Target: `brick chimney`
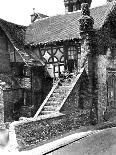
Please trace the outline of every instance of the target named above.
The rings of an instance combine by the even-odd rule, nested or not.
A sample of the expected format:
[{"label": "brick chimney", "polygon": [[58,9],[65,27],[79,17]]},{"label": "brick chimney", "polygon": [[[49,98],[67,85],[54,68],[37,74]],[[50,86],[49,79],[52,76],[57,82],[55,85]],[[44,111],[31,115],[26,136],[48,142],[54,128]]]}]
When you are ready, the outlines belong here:
[{"label": "brick chimney", "polygon": [[114,0],[107,0],[107,2],[112,2]]},{"label": "brick chimney", "polygon": [[42,19],[47,17],[49,16],[39,13],[38,14],[35,10],[35,8],[33,8],[33,14],[31,16],[31,23],[33,23],[37,20]]},{"label": "brick chimney", "polygon": [[92,0],[64,0],[65,9],[65,13],[71,12],[79,10],[81,10],[81,4],[83,3],[87,3],[89,6],[90,7]]}]

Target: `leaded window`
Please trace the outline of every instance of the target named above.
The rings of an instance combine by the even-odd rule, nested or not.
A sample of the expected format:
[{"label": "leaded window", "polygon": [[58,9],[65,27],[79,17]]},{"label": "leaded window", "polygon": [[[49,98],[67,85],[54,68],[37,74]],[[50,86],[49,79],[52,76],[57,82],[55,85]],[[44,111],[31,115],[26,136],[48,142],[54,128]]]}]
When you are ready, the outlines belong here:
[{"label": "leaded window", "polygon": [[79,70],[80,69],[80,65],[81,53],[79,46],[78,47],[74,46],[70,46],[68,49],[68,62],[69,60],[72,64],[72,65],[70,63],[71,67],[73,65],[74,67],[75,69],[75,67]]},{"label": "leaded window", "polygon": [[48,64],[51,63],[58,63],[59,61],[59,63],[64,61],[64,52],[63,47],[49,47],[51,48],[40,49],[41,55],[44,62]]},{"label": "leaded window", "polygon": [[51,77],[59,77],[59,76],[64,70],[64,50],[62,46],[57,46],[59,47],[51,47],[40,49],[42,59],[46,64],[47,69]]},{"label": "leaded window", "polygon": [[[64,72],[64,67],[65,69],[67,65],[67,68],[70,68],[71,73],[74,69],[74,68],[78,67],[79,70],[79,64],[77,63],[80,63],[80,51],[78,46],[72,45],[68,47],[67,50],[65,48],[65,55],[64,52],[64,47],[62,46],[52,47],[40,48],[40,51],[41,59],[45,62],[46,66],[48,69],[50,73],[50,75],[54,75],[54,77],[57,77]],[[50,67],[49,66],[48,68],[49,64],[51,64]],[[51,66],[52,64],[52,68]]]},{"label": "leaded window", "polygon": [[72,46],[68,48],[68,58],[69,60],[73,60],[76,59],[76,55],[77,51],[75,47],[73,46]]}]

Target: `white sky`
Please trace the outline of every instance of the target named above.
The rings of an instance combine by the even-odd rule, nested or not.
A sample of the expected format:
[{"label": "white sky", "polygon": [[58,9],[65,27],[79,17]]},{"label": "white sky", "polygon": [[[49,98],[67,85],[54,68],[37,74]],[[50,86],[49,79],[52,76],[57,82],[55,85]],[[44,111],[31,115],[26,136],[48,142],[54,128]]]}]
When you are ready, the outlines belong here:
[{"label": "white sky", "polygon": [[[45,15],[52,16],[58,14],[64,14],[65,10],[64,5],[64,0],[0,0],[1,1],[0,6],[0,18],[1,18],[8,21],[18,24],[23,25],[29,25],[30,23],[30,16],[32,13],[34,8],[40,13],[47,14]],[[105,4],[107,0],[93,0],[92,5],[92,7],[94,7]]]}]

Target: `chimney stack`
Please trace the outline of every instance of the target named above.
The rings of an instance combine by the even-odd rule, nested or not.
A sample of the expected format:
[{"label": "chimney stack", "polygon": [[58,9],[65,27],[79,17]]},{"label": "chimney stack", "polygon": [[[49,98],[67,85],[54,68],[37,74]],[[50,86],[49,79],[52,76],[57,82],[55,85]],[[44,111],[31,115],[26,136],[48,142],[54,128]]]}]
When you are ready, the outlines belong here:
[{"label": "chimney stack", "polygon": [[107,2],[112,2],[114,0],[107,0]]},{"label": "chimney stack", "polygon": [[32,23],[36,20],[37,16],[37,14],[35,12],[35,8],[33,8],[33,14],[31,16],[31,23]]},{"label": "chimney stack", "polygon": [[87,3],[90,8],[92,0],[64,0],[65,10],[66,13],[75,11],[80,10],[81,10],[81,4],[83,3]]},{"label": "chimney stack", "polygon": [[31,23],[33,23],[37,20],[42,19],[47,17],[49,16],[39,13],[38,14],[35,10],[35,8],[33,8],[33,14],[31,16]]}]

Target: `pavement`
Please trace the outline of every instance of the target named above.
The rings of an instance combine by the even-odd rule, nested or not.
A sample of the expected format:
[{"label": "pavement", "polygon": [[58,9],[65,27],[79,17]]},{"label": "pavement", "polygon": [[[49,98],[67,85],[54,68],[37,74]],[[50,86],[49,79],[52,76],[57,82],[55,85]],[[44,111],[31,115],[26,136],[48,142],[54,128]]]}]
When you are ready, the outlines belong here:
[{"label": "pavement", "polygon": [[72,143],[76,141],[78,141],[84,138],[100,132],[102,132],[100,131],[107,128],[116,127],[116,119],[113,120],[111,120],[107,122],[105,122],[101,124],[95,125],[97,126],[92,126],[88,127],[88,131],[87,131],[83,128],[82,130],[83,132],[78,131],[74,133],[74,132],[71,134],[64,137],[62,137],[53,141],[47,143],[43,145],[37,147],[30,150],[27,150],[19,152],[18,149],[11,150],[7,148],[3,150],[2,149],[3,153],[5,150],[5,154],[10,154],[10,153],[14,154],[27,155],[25,154],[32,155],[43,155],[51,152],[67,145]]},{"label": "pavement", "polygon": [[93,134],[89,136],[87,136],[82,139],[78,141],[76,141],[63,147],[59,148],[58,149],[51,152],[46,155],[116,155],[116,127],[112,127],[114,128],[108,128],[101,130],[100,131],[100,132]]}]

